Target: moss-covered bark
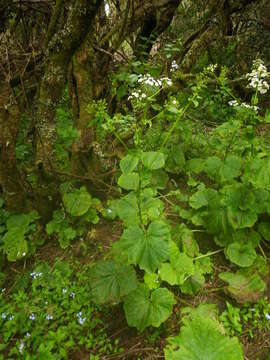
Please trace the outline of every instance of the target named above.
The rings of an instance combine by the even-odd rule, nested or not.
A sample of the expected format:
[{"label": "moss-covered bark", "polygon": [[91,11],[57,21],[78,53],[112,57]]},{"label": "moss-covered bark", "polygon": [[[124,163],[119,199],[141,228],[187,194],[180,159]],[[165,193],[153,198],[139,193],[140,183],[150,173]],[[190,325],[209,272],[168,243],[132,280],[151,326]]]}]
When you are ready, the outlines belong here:
[{"label": "moss-covered bark", "polygon": [[[39,138],[37,146],[37,162],[41,168],[46,171],[50,171],[53,163],[53,147],[56,134],[56,130],[55,113],[56,107],[66,83],[69,63],[73,55],[80,46],[89,32],[93,19],[102,0],[74,0],[66,4],[67,20],[60,26],[58,26],[58,31],[51,38],[48,44],[48,50],[47,63],[40,88],[37,113],[37,125]],[[54,11],[59,11],[57,6]],[[51,20],[54,22],[54,15]]]},{"label": "moss-covered bark", "polygon": [[29,204],[23,184],[22,180],[17,168],[16,157],[16,143],[17,135],[20,123],[20,112],[14,98],[10,92],[10,89],[7,82],[0,83],[0,185],[2,189],[6,207],[9,211],[16,212],[20,212],[27,211]]}]

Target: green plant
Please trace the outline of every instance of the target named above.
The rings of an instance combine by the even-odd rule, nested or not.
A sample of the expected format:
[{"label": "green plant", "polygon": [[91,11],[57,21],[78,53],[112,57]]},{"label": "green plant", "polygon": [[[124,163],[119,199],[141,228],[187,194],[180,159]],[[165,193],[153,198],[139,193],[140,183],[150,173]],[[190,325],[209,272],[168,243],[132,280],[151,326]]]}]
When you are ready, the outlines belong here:
[{"label": "green plant", "polygon": [[119,351],[118,342],[110,342],[106,334],[104,325],[100,317],[99,309],[89,297],[88,282],[88,275],[89,267],[74,263],[70,264],[57,260],[51,267],[46,263],[40,263],[36,265],[32,272],[27,271],[21,275],[19,281],[20,285],[19,289],[15,287],[11,291],[0,293],[0,355],[0,359],[14,359],[23,358],[28,360],[33,359],[68,359],[71,351],[82,347],[93,355],[114,353]]},{"label": "green plant", "polygon": [[173,359],[182,360],[186,359],[195,360],[203,359],[214,360],[242,360],[243,356],[242,349],[237,338],[230,338],[224,335],[222,328],[217,318],[217,312],[214,305],[208,304],[201,304],[197,309],[188,309],[186,314],[183,319],[183,326],[181,327],[179,335],[168,339],[169,344],[165,349],[165,359],[168,360]]},{"label": "green plant", "polygon": [[228,302],[226,302],[227,308],[220,316],[220,320],[223,324],[228,334],[234,335],[238,333],[243,334],[247,333],[252,339],[257,329],[265,329],[267,332],[270,328],[270,303],[266,297],[251,305],[248,303],[244,304],[241,308],[234,306]]},{"label": "green plant", "polygon": [[34,232],[36,232],[36,226],[35,221],[40,218],[35,210],[27,214],[12,214],[6,211],[3,206],[4,204],[3,200],[0,197],[0,247],[6,256],[9,261],[16,261],[23,258],[28,254],[33,254],[37,246],[41,241],[37,238],[38,234]]},{"label": "green plant", "polygon": [[60,245],[63,249],[67,248],[72,240],[79,236],[82,236],[87,228],[87,224],[96,224],[99,220],[98,211],[101,211],[101,203],[97,198],[93,198],[87,191],[85,187],[81,187],[78,189],[74,187],[69,183],[62,184],[62,194],[63,208],[54,211],[53,218],[46,226],[46,231],[49,236],[55,233],[58,235],[58,240]]}]

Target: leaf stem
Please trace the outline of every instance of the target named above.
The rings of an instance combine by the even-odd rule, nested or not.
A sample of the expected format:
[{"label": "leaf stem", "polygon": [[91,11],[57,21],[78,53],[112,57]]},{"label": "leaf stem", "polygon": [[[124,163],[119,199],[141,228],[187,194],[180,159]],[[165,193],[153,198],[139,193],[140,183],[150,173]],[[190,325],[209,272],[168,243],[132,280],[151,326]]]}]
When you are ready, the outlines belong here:
[{"label": "leaf stem", "polygon": [[192,97],[186,105],[183,110],[179,110],[179,116],[171,127],[168,133],[161,146],[160,150],[162,150],[167,144],[173,132],[179,123],[183,116],[186,112],[195,98],[196,96],[197,95],[193,95]]},{"label": "leaf stem", "polygon": [[197,260],[207,257],[214,255],[218,253],[223,252],[223,249],[218,249],[220,250],[213,251],[199,256],[194,258],[193,260],[195,260],[193,261]]}]

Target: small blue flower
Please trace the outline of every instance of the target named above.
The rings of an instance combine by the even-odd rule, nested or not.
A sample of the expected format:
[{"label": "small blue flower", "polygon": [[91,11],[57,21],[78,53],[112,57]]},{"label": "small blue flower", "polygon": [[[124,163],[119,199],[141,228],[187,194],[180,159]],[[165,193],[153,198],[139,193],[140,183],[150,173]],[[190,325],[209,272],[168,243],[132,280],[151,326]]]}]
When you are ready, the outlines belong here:
[{"label": "small blue flower", "polygon": [[80,325],[84,325],[82,324],[86,321],[86,317],[82,317],[82,312],[81,311],[77,313],[77,318]]},{"label": "small blue flower", "polygon": [[35,320],[36,318],[35,314],[33,312],[29,317],[30,320]]},{"label": "small blue flower", "polygon": [[70,296],[73,300],[75,298],[75,294],[76,293],[72,292],[71,291]]}]

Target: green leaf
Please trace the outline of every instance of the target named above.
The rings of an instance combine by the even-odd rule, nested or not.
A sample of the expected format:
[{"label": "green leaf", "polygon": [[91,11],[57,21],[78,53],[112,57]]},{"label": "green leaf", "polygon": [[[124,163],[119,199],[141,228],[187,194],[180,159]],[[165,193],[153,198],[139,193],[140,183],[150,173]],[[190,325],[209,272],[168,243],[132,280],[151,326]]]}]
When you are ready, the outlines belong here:
[{"label": "green leaf", "polygon": [[193,173],[198,174],[204,170],[204,165],[205,167],[204,160],[200,158],[194,158],[187,161],[186,164],[185,168],[187,172],[189,172]]},{"label": "green leaf", "polygon": [[195,273],[184,282],[180,287],[182,293],[190,295],[194,295],[198,293],[201,289],[205,282],[205,279],[203,275],[198,271],[197,272],[197,268],[195,265]]},{"label": "green leaf", "polygon": [[208,312],[204,314],[197,313],[189,319],[184,318],[184,326],[182,327],[179,335],[169,339],[170,346],[169,344],[165,350],[165,359],[168,360],[243,360],[243,355],[242,350],[237,338],[230,338],[224,335],[218,321]]},{"label": "green leaf", "polygon": [[167,151],[167,156],[165,169],[169,172],[178,174],[184,169],[185,163],[185,156],[181,145],[173,145],[170,150]]},{"label": "green leaf", "polygon": [[256,187],[262,189],[270,190],[270,157],[263,159],[256,159],[252,160],[246,172],[246,176],[249,182],[253,184]]},{"label": "green leaf", "polygon": [[119,177],[118,181],[118,185],[122,187],[123,189],[128,190],[137,190],[139,186],[139,175],[136,173],[126,173],[128,174],[123,174]]},{"label": "green leaf", "polygon": [[155,273],[152,273],[146,272],[144,276],[144,282],[150,290],[152,290],[158,288],[160,286],[159,275]]},{"label": "green leaf", "polygon": [[265,240],[270,241],[270,223],[263,222],[259,223],[259,225],[258,230]]},{"label": "green leaf", "polygon": [[228,208],[227,215],[228,213],[228,218],[230,225],[235,229],[251,228],[256,222],[257,220],[257,215],[254,211],[250,210],[243,211],[231,208]]},{"label": "green leaf", "polygon": [[217,179],[221,168],[222,166],[222,162],[218,157],[214,156],[213,156],[206,159],[204,169],[207,175],[212,178]]},{"label": "green leaf", "polygon": [[169,251],[170,229],[164,222],[154,221],[149,226],[145,233],[139,226],[131,226],[126,229],[118,242],[114,246],[115,248],[120,250],[127,254],[129,262],[133,264],[138,264],[140,268],[150,272],[154,272],[160,264],[169,259]]},{"label": "green leaf", "polygon": [[152,170],[156,170],[161,168],[164,166],[165,162],[164,154],[159,152],[143,152],[141,156],[141,157],[143,164],[147,169]]},{"label": "green leaf", "polygon": [[165,321],[166,321],[172,312],[172,308],[175,303],[173,295],[167,288],[161,288],[154,290],[151,294],[148,288],[144,285],[140,284],[135,291],[131,293],[125,298],[124,303],[124,309],[128,325],[136,327],[139,331],[143,331],[146,327],[151,326],[158,327]]},{"label": "green leaf", "polygon": [[251,268],[238,270],[236,273],[224,272],[220,273],[219,276],[225,282],[230,283],[227,289],[230,295],[234,298],[240,303],[244,303],[250,301],[255,302],[262,298],[266,287],[265,283],[258,274],[258,273],[254,271],[251,266]]},{"label": "green leaf", "polygon": [[63,202],[67,212],[71,214],[73,216],[81,216],[85,214],[88,210],[91,204],[91,196],[87,191],[85,187],[81,187],[80,189],[73,189],[72,192],[66,193],[64,194],[63,198]]},{"label": "green leaf", "polygon": [[112,261],[104,261],[96,264],[90,269],[89,276],[89,281],[93,297],[95,302],[99,304],[106,303],[106,302],[117,303],[121,300],[122,297],[127,295],[131,292],[135,290],[137,286],[136,274],[134,270],[131,266],[127,265],[120,265]]},{"label": "green leaf", "polygon": [[221,167],[220,172],[221,180],[226,181],[232,180],[232,179],[237,177],[240,176],[241,172],[241,158],[238,157],[234,155],[228,155],[225,160],[223,166]]},{"label": "green leaf", "polygon": [[136,155],[130,154],[126,156],[120,161],[120,167],[123,174],[128,174],[130,173],[136,168],[139,161],[139,159]]},{"label": "green leaf", "polygon": [[21,228],[14,227],[13,229],[8,231],[4,236],[3,238],[4,244],[4,251],[7,255],[8,260],[11,261],[16,261],[17,259],[22,257],[26,255],[28,251],[28,246],[24,236],[24,231],[22,232]]},{"label": "green leaf", "polygon": [[117,201],[116,206],[117,213],[120,219],[124,221],[124,223],[126,226],[138,224],[139,223],[138,212],[138,207],[136,194],[133,192],[131,192]]},{"label": "green leaf", "polygon": [[247,267],[251,266],[254,262],[257,256],[256,252],[253,247],[249,244],[243,244],[236,242],[229,244],[226,250],[226,254],[230,261],[242,267]]},{"label": "green leaf", "polygon": [[209,188],[207,189],[201,188],[203,189],[200,189],[190,197],[189,202],[189,203],[192,208],[199,209],[202,207],[207,206],[209,205],[210,207],[215,206],[218,201],[219,201],[219,196],[217,191]]}]

